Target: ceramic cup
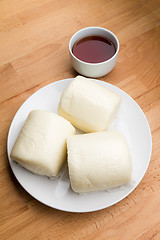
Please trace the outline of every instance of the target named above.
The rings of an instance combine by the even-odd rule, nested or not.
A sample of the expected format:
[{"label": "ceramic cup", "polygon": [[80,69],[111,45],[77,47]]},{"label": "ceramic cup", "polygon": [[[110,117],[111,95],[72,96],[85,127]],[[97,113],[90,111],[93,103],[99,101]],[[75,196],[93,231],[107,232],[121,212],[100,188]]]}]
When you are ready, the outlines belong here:
[{"label": "ceramic cup", "polygon": [[[89,77],[98,78],[96,77],[101,77],[109,73],[114,67],[115,66],[118,55],[119,49],[119,42],[117,37],[110,31],[104,28],[98,27],[88,27],[83,29],[82,29],[75,33],[71,38],[69,44],[69,48],[71,63],[73,67],[79,74]],[[78,40],[88,36],[102,36],[102,37],[110,39],[113,43],[115,45],[116,51],[112,58],[109,59],[103,62],[97,63],[88,63],[80,60],[76,57],[74,55],[72,52],[72,50],[74,43]]]}]

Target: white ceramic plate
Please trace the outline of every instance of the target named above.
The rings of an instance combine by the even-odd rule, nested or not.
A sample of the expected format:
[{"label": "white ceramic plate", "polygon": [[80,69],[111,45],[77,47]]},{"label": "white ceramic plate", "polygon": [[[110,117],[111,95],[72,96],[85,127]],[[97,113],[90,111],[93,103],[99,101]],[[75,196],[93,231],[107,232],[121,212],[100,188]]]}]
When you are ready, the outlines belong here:
[{"label": "white ceramic plate", "polygon": [[111,129],[118,129],[126,136],[130,149],[132,160],[132,167],[133,167],[131,183],[126,186],[116,188],[105,191],[80,194],[75,193],[71,190],[67,169],[63,168],[59,177],[55,179],[49,179],[48,177],[35,175],[20,166],[9,157],[11,150],[21,128],[29,112],[34,109],[43,109],[55,112],[57,112],[57,110],[61,95],[72,79],[67,79],[52,83],[42,88],[29,97],[20,108],[17,112],[13,120],[9,130],[7,146],[9,162],[15,176],[24,189],[35,198],[41,202],[51,207],[61,210],[73,212],[86,212],[98,210],[108,207],[118,202],[123,199],[132,192],[142,179],[148,167],[151,155],[152,147],[152,140],[149,125],[143,112],[137,104],[128,94],[116,87],[108,83],[97,80],[93,80],[108,88],[122,96],[122,101],[117,119],[116,120],[111,127]]}]

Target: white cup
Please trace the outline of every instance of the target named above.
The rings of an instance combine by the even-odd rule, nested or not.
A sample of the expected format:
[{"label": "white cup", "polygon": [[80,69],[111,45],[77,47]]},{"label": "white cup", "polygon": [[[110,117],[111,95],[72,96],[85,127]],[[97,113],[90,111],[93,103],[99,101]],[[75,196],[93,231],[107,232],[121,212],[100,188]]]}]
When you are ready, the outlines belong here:
[{"label": "white cup", "polygon": [[[101,77],[109,73],[114,67],[115,66],[118,55],[119,49],[119,42],[117,37],[110,31],[104,28],[98,27],[89,27],[82,29],[75,33],[71,38],[69,44],[69,48],[71,63],[74,69],[80,74],[85,76],[90,77],[96,78],[97,77]],[[116,51],[114,55],[109,59],[103,62],[97,63],[88,63],[80,60],[76,57],[74,55],[72,51],[73,46],[76,41],[87,36],[99,36],[110,39],[113,43],[115,45]]]}]

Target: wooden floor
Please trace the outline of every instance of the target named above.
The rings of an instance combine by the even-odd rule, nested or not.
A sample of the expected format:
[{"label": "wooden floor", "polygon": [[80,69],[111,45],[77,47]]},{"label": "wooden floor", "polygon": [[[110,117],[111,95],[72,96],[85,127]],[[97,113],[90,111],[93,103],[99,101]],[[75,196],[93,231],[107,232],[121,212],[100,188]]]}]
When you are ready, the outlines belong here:
[{"label": "wooden floor", "polygon": [[[62,0],[58,1],[52,0],[0,0],[0,7],[0,240],[48,240],[52,239],[57,240],[146,240],[160,240],[160,235],[160,2],[155,0],[76,0]],[[61,79],[73,77],[77,75],[70,65],[68,50],[69,39],[77,30],[89,26],[99,26],[107,28],[116,34],[120,42],[120,50],[117,65],[111,73],[101,79],[122,89],[135,99],[146,115],[152,132],[153,150],[150,164],[146,174],[137,188],[126,198],[114,206],[97,212],[78,214],[63,212],[45,206],[34,199],[19,185],[12,173],[9,166],[6,150],[7,136],[10,124],[16,112],[24,101],[34,92],[47,84]]]}]

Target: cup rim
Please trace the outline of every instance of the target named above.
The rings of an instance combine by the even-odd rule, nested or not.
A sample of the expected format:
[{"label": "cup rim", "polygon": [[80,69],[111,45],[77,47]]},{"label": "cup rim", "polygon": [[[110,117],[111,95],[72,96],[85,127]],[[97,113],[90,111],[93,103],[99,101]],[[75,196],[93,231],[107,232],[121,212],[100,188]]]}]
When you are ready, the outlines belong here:
[{"label": "cup rim", "polygon": [[[89,27],[83,28],[74,33],[70,39],[69,44],[69,51],[72,57],[76,59],[78,62],[88,65],[93,65],[93,66],[105,64],[105,63],[109,62],[118,55],[119,49],[119,41],[116,35],[111,31],[107,29],[102,27],[92,26],[93,27]],[[109,59],[105,61],[97,63],[90,63],[83,61],[79,59],[72,53],[71,44],[72,39],[79,33],[87,29],[96,29],[94,28],[100,29],[106,32],[109,32],[115,39],[117,43],[117,46],[115,54]]]}]

